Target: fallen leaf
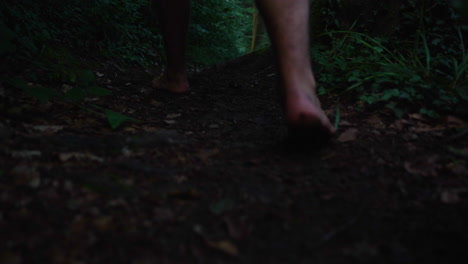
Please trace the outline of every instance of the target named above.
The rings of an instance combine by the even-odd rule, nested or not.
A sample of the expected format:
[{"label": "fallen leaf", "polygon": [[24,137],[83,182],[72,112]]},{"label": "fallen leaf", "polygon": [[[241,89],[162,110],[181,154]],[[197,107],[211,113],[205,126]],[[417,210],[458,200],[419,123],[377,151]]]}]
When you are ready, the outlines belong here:
[{"label": "fallen leaf", "polygon": [[157,222],[170,222],[174,220],[175,219],[175,215],[174,214],[170,209],[166,208],[155,208],[153,211],[154,216],[154,220]]},{"label": "fallen leaf", "polygon": [[123,131],[127,132],[134,133],[138,131],[136,128],[132,127],[127,127],[123,128]]},{"label": "fallen leaf", "polygon": [[447,116],[446,119],[446,121],[450,128],[451,127],[466,127],[467,125],[467,123],[460,119],[456,117],[452,116]]},{"label": "fallen leaf", "polygon": [[212,241],[206,240],[205,240],[208,246],[214,249],[222,252],[231,256],[237,257],[239,255],[239,251],[237,247],[231,242],[227,240]]},{"label": "fallen leaf", "polygon": [[440,166],[436,163],[439,159],[439,155],[434,155],[427,158],[418,160],[413,162],[406,162],[404,163],[404,167],[408,173],[415,175],[428,176],[437,176],[437,170]]},{"label": "fallen leaf", "polygon": [[374,127],[379,128],[384,128],[385,126],[385,125],[379,117],[380,116],[374,115],[371,116],[365,120],[367,123]]},{"label": "fallen leaf", "polygon": [[422,114],[418,113],[415,113],[407,115],[412,119],[423,121],[427,121],[427,117],[426,119]]},{"label": "fallen leaf", "polygon": [[73,89],[73,87],[69,85],[65,84],[63,84],[62,87],[61,86],[63,92],[66,93],[72,89]]},{"label": "fallen leaf", "polygon": [[170,114],[166,115],[166,118],[169,119],[174,119],[179,117],[182,115],[179,113],[173,113],[175,114]]},{"label": "fallen leaf", "polygon": [[227,216],[223,218],[223,219],[227,227],[230,236],[234,239],[239,241],[244,239],[250,234],[251,228],[246,224],[245,220],[239,217],[231,216],[229,217]]},{"label": "fallen leaf", "polygon": [[33,126],[32,128],[37,131],[41,132],[50,133],[55,133],[63,129],[63,126],[51,125],[36,125],[38,126]]},{"label": "fallen leaf", "polygon": [[354,125],[349,122],[344,120],[341,120],[339,124],[339,127],[349,127]]},{"label": "fallen leaf", "polygon": [[102,158],[89,153],[70,152],[68,153],[60,153],[58,154],[60,161],[65,162],[71,159],[82,160],[86,160],[95,161],[100,163],[104,161],[104,159]]},{"label": "fallen leaf", "polygon": [[390,127],[400,131],[403,130],[403,129],[407,123],[407,121],[405,120],[396,120]]},{"label": "fallen leaf", "polygon": [[25,163],[21,163],[13,168],[10,172],[10,174],[13,178],[14,183],[17,185],[27,185],[31,187],[31,188],[35,188],[39,187],[40,183],[40,174],[37,169],[37,167],[35,164]]},{"label": "fallen leaf", "polygon": [[355,140],[357,138],[358,130],[359,129],[353,128],[349,128],[341,134],[337,140],[340,142],[347,142]]},{"label": "fallen leaf", "polygon": [[449,146],[448,148],[450,152],[456,155],[457,156],[464,158],[468,158],[468,148],[460,149],[459,149]]},{"label": "fallen leaf", "polygon": [[447,163],[446,168],[449,170],[454,174],[460,176],[468,175],[468,171],[467,167],[465,163],[457,163],[453,162],[448,164]]},{"label": "fallen leaf", "polygon": [[93,226],[98,230],[102,232],[105,232],[111,230],[113,227],[113,220],[112,216],[101,216],[93,220]]},{"label": "fallen leaf", "polygon": [[159,128],[158,127],[144,126],[139,129],[147,132],[153,132],[158,131]]},{"label": "fallen leaf", "polygon": [[461,200],[460,198],[460,194],[467,192],[467,189],[451,189],[447,190],[443,190],[440,197],[442,202],[448,204],[453,204],[457,203]]},{"label": "fallen leaf", "polygon": [[79,234],[83,232],[87,229],[87,220],[81,215],[76,215],[73,220],[74,221],[71,221],[69,228],[70,233],[75,234]]},{"label": "fallen leaf", "polygon": [[219,153],[219,149],[215,148],[216,149],[203,149],[198,151],[197,156],[204,164],[209,164],[211,158]]},{"label": "fallen leaf", "polygon": [[163,105],[163,102],[158,101],[154,100],[153,100],[149,103],[153,106],[158,107]]},{"label": "fallen leaf", "polygon": [[445,127],[439,125],[435,126],[431,126],[424,124],[420,122],[418,122],[417,127],[412,127],[409,129],[411,132],[420,133],[430,132],[439,131],[445,130]]},{"label": "fallen leaf", "polygon": [[175,182],[179,184],[186,182],[189,179],[184,175],[176,175],[174,178]]},{"label": "fallen leaf", "polygon": [[13,151],[11,152],[11,156],[14,158],[32,158],[41,156],[41,151],[37,150],[21,150],[19,151]]},{"label": "fallen leaf", "polygon": [[2,250],[2,251],[0,254],[0,263],[5,264],[19,264],[23,263],[23,258],[19,254]]},{"label": "fallen leaf", "polygon": [[334,157],[336,155],[335,152],[330,152],[332,153],[329,153],[325,155],[322,157],[321,158],[322,161],[324,161]]}]

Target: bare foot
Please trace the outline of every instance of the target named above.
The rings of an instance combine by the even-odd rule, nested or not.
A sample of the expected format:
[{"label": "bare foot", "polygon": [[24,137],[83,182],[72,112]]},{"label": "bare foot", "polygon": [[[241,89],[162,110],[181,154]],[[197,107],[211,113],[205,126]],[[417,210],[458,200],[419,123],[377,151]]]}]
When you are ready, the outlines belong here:
[{"label": "bare foot", "polygon": [[285,112],[287,124],[291,132],[297,132],[307,137],[330,137],[335,133],[335,129],[322,109],[318,98],[315,91],[315,81],[301,83],[298,85],[291,85],[286,89],[282,90],[285,97]]},{"label": "bare foot", "polygon": [[160,76],[153,79],[151,84],[152,88],[157,89],[162,89],[170,92],[179,94],[184,93],[190,91],[190,87],[187,78],[185,74],[180,74],[173,76],[169,77],[169,74],[165,73]]}]

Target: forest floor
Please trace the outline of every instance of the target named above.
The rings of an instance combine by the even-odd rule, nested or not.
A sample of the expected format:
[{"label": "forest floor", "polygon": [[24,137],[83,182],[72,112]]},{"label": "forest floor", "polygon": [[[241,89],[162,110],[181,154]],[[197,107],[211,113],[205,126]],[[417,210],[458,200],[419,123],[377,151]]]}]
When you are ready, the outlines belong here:
[{"label": "forest floor", "polygon": [[[275,71],[271,57],[248,56],[192,75],[190,79],[193,91],[184,95],[171,95],[161,91],[151,91],[149,84],[154,75],[138,67],[122,68],[106,62],[96,69],[99,84],[113,91],[111,96],[87,99],[85,103],[91,103],[135,117],[140,122],[128,122],[113,131],[102,117],[86,111],[73,104],[56,101],[41,103],[19,92],[2,89],[4,104],[0,121],[0,263],[164,263],[461,263],[468,263],[468,142],[465,122],[451,115],[433,121],[417,113],[398,119],[382,108],[364,112],[356,111],[355,106],[342,100],[338,136],[323,148],[293,144],[286,139],[287,133],[274,87]],[[338,104],[337,95],[324,95],[321,102],[333,121]]]}]

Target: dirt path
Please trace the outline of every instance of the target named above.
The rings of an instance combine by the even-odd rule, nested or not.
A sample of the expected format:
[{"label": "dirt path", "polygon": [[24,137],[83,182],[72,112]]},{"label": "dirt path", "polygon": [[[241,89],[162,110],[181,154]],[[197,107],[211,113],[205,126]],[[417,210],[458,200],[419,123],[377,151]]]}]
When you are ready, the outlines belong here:
[{"label": "dirt path", "polygon": [[[273,85],[275,77],[271,59],[248,57],[195,75],[191,79],[193,90],[189,95],[174,96],[159,92],[148,93],[149,74],[136,68],[120,71],[110,66],[100,68],[100,84],[113,90],[114,95],[103,99],[88,99],[93,103],[128,114],[142,121],[111,130],[102,119],[71,105],[58,102],[39,104],[30,98],[8,93],[0,124],[0,263],[328,263],[468,263],[468,179],[467,162],[468,142],[463,122],[451,116],[434,122],[414,113],[400,121],[385,111],[358,113],[348,103],[341,106],[340,136],[325,148],[302,151],[284,140],[286,134]],[[335,115],[336,97],[329,95],[323,98],[323,104],[331,116]]]}]

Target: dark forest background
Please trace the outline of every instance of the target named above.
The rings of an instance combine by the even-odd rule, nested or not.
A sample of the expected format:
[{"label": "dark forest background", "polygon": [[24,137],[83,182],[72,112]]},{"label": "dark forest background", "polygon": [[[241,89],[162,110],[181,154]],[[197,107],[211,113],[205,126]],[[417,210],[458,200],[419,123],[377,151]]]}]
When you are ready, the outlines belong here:
[{"label": "dark forest background", "polygon": [[[448,112],[465,115],[468,98],[468,56],[465,43],[468,34],[466,1],[430,0],[390,0],[386,1],[314,0],[311,4],[311,50],[314,67],[320,83],[319,94],[334,93],[341,98],[352,99],[363,109],[378,107],[390,108],[398,117],[413,110],[432,117]],[[2,82],[8,86],[22,87],[21,82],[34,82],[52,89],[64,84],[84,83],[88,87],[95,79],[88,59],[98,60],[111,60],[123,67],[138,64],[146,68],[161,68],[164,63],[162,40],[153,6],[149,0],[76,0],[62,1],[54,0],[34,1],[3,0],[0,4],[0,47]],[[251,0],[193,0],[190,31],[189,56],[191,69],[202,69],[210,65],[236,58],[250,52],[261,54],[270,45]],[[23,89],[31,95],[48,99],[51,90],[39,90]]]}]

